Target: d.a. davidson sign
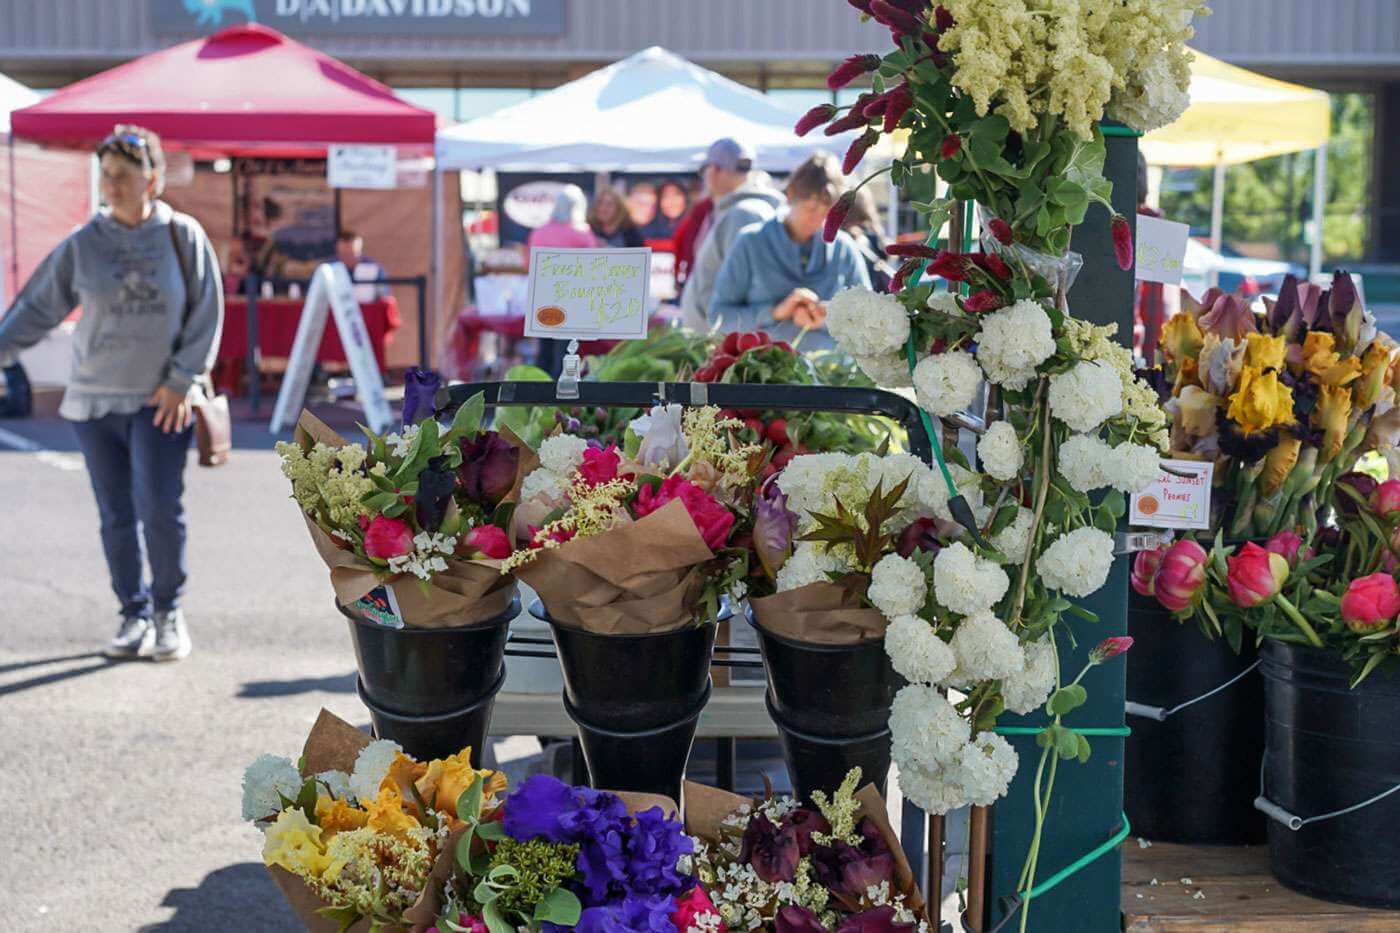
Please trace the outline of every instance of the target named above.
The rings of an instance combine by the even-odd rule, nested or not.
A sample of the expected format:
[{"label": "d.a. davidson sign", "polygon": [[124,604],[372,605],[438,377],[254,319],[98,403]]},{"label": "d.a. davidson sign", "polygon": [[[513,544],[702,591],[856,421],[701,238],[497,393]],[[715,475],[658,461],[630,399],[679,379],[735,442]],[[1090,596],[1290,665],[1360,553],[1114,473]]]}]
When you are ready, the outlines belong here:
[{"label": "d.a. davidson sign", "polygon": [[551,36],[565,33],[565,0],[148,0],[153,30],[159,34],[207,34],[232,25],[251,22],[263,23],[290,35],[358,35]]}]

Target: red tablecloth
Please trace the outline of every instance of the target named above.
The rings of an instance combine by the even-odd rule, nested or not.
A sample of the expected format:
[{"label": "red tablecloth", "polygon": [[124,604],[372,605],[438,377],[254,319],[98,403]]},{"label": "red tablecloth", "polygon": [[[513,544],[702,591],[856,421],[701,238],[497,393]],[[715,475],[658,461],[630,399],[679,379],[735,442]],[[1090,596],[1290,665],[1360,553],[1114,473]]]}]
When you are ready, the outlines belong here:
[{"label": "red tablecloth", "polygon": [[[303,304],[301,300],[277,298],[257,300],[260,351],[266,357],[290,357]],[[384,370],[387,344],[400,325],[400,313],[395,299],[391,296],[383,300],[360,305],[365,323],[380,370]],[[247,304],[245,298],[232,296],[226,299],[224,325],[217,359],[221,362],[247,359]],[[324,333],[316,357],[319,362],[346,362],[346,357],[332,315],[328,313]]]}]

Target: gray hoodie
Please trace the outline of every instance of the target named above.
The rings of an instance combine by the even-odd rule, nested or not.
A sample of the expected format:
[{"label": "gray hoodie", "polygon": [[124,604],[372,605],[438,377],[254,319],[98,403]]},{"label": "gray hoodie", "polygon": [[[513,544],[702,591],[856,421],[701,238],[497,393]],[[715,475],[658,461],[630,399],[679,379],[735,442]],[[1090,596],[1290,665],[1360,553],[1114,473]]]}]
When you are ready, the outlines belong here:
[{"label": "gray hoodie", "polygon": [[707,316],[720,270],[732,244],[743,228],[771,219],[785,203],[784,194],[756,180],[751,180],[716,202],[712,216],[713,220],[700,245],[682,296],[683,319],[687,325],[699,330],[708,329]]},{"label": "gray hoodie", "polygon": [[[101,211],[68,237],[41,263],[0,322],[0,364],[37,343],[79,304],[84,309],[74,331],[72,375],[59,412],[68,420],[93,420],[110,413],[127,414],[140,410],[160,385],[184,393],[213,366],[223,318],[223,295],[217,255],[197,220],[176,212],[163,202],[155,202],[150,218],[131,229]],[[184,279],[175,243],[184,260]]]}]

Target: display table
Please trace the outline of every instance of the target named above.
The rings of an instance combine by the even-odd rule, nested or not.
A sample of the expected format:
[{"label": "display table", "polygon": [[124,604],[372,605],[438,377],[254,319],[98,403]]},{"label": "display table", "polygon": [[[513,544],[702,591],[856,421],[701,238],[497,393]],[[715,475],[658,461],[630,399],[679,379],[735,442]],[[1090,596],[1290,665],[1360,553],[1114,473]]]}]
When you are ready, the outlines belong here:
[{"label": "display table", "polygon": [[1267,846],[1235,847],[1191,846],[1157,843],[1143,849],[1134,836],[1123,844],[1121,902],[1124,931],[1171,931],[1175,933],[1203,933],[1227,930],[1242,933],[1296,933],[1332,931],[1363,933],[1400,930],[1400,912],[1354,907],[1313,899],[1286,888],[1269,873]]},{"label": "display table", "polygon": [[[451,345],[460,378],[472,378],[479,353],[482,334],[495,333],[508,345],[524,337],[524,318],[510,315],[484,315],[474,308],[468,308],[459,312],[451,341]],[[596,340],[580,342],[580,355],[603,355],[620,341]],[[675,314],[663,311],[653,315],[649,322],[649,327],[666,326],[673,318]]]},{"label": "display table", "polygon": [[[303,306],[303,300],[282,298],[257,300],[258,344],[263,357],[285,358],[290,356]],[[395,297],[390,296],[381,301],[360,304],[365,324],[380,369],[384,370],[387,345],[402,321]],[[247,299],[241,296],[231,296],[226,299],[224,324],[217,358],[218,362],[246,360],[248,347],[247,314]],[[344,363],[347,359],[332,317],[328,312],[326,326],[315,358],[320,362]]]}]

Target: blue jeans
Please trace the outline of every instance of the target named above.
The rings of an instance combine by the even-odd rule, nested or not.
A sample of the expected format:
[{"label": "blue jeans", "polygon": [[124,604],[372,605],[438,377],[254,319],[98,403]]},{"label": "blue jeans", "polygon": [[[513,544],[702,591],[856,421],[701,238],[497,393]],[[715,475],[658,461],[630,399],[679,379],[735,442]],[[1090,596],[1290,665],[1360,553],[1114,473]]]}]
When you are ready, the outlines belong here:
[{"label": "blue jeans", "polygon": [[[133,414],[110,414],[94,420],[72,422],[86,462],[101,521],[101,535],[114,593],[120,602],[123,615],[149,616],[152,610],[162,612],[176,609],[186,581],[186,529],[182,504],[183,474],[192,428],[169,435],[153,424],[155,409],[149,406]],[[149,589],[143,579],[146,560],[152,569]]]}]

